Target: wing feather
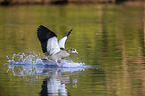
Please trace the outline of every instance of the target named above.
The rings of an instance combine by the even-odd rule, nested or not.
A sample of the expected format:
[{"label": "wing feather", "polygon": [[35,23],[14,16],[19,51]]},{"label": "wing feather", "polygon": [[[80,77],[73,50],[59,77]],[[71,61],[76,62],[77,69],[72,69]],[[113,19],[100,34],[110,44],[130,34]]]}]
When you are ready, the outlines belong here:
[{"label": "wing feather", "polygon": [[41,24],[37,30],[37,36],[41,44],[41,46],[42,50],[45,55],[52,55],[60,51],[60,49],[58,45],[58,42],[57,35],[53,32],[47,28],[42,25]]},{"label": "wing feather", "polygon": [[67,38],[66,36],[64,37],[63,38],[59,40],[58,44],[60,48],[61,49],[65,49],[65,42]]},{"label": "wing feather", "polygon": [[58,41],[57,37],[53,37],[49,39],[47,43],[47,50],[49,53],[49,55],[53,55],[60,51],[60,47],[58,45]]},{"label": "wing feather", "polygon": [[59,40],[58,44],[60,48],[61,49],[65,50],[65,43],[67,39],[67,38],[70,34],[72,30],[72,28],[63,38]]}]

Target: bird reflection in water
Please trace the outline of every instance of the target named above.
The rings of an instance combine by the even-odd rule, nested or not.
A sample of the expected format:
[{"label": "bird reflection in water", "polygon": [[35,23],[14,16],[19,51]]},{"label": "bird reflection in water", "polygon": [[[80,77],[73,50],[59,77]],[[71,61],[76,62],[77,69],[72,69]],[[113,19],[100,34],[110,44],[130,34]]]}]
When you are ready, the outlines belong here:
[{"label": "bird reflection in water", "polygon": [[48,71],[48,74],[51,75],[47,78],[46,78],[43,80],[42,89],[40,93],[41,95],[39,96],[56,96],[61,95],[66,96],[70,96],[69,93],[69,91],[68,93],[65,85],[65,82],[69,80],[70,78],[64,75],[65,74],[60,71],[62,70],[56,71],[53,70],[49,71],[51,70],[45,70],[45,74],[46,72],[47,71]]},{"label": "bird reflection in water", "polygon": [[[44,73],[43,75],[47,75],[49,77],[44,78],[42,84],[42,88],[40,92],[39,91],[40,96],[56,96],[61,95],[66,96],[70,96],[70,94],[67,89],[66,86],[67,83],[70,83],[72,88],[76,88],[77,86],[78,78],[76,77],[77,78],[71,78],[70,75],[75,74],[77,77],[78,75],[79,73],[80,75],[80,71],[84,71],[86,69],[82,67],[78,68],[63,68],[53,67],[45,66],[37,65],[39,66],[35,65],[37,66],[31,65],[23,65],[15,64],[12,64],[8,65],[8,68],[7,73],[13,74],[13,76],[23,77],[24,79],[26,76],[27,80],[29,77],[34,77],[32,78],[31,79],[32,82],[42,78],[37,78],[41,75],[43,74],[40,73]],[[64,74],[67,73],[68,75]]]}]

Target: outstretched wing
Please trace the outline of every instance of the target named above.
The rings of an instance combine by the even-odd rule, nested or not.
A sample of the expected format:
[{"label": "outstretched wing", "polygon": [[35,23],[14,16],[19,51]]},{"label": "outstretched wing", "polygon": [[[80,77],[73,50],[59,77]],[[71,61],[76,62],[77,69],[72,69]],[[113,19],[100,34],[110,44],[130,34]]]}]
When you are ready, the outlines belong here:
[{"label": "outstretched wing", "polygon": [[72,28],[63,38],[59,40],[58,44],[61,50],[65,50],[65,42],[67,38],[70,34],[72,30]]},{"label": "outstretched wing", "polygon": [[53,32],[47,28],[42,25],[41,24],[37,30],[37,36],[41,44],[41,47],[43,52],[46,56],[55,54],[56,53],[60,51],[60,49],[58,45],[58,42],[57,35]]}]

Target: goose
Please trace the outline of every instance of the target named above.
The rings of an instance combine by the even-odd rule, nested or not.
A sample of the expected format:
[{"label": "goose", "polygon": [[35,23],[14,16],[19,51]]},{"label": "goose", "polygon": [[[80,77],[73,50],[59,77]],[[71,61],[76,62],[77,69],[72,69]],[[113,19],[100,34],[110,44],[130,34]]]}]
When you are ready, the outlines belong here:
[{"label": "goose", "polygon": [[65,49],[65,41],[66,41],[68,36],[69,36],[72,30],[72,29],[61,39],[60,39],[58,43],[58,40],[57,35],[53,32],[44,26],[42,25],[41,24],[37,30],[37,36],[40,42],[42,50],[45,56],[49,56],[50,54],[50,59],[55,62],[56,62],[56,63],[59,67],[60,65],[58,62],[61,62],[61,60],[67,57],[72,53],[74,53],[78,54],[78,53],[75,48],[73,48],[67,51]]}]

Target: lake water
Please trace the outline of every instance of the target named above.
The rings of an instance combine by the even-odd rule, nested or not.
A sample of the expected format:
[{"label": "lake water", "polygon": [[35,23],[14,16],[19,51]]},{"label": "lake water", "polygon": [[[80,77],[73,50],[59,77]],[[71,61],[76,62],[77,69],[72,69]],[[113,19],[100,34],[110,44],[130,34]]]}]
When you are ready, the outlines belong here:
[{"label": "lake water", "polygon": [[[82,96],[80,95],[87,96],[145,96],[145,46],[144,39],[145,27],[144,10],[143,6],[141,7],[137,7],[122,5],[79,5],[49,6],[42,6],[36,5],[34,6],[20,6],[0,7],[0,96]],[[58,35],[58,39],[62,38],[70,29],[73,29],[72,33],[69,37],[66,43],[66,50],[72,48],[76,48],[79,54],[72,54],[67,58],[65,62],[67,66],[64,68],[59,68],[41,65],[40,58],[46,58],[42,52],[41,47],[36,35],[36,31],[39,25],[43,25],[54,31]]]}]

